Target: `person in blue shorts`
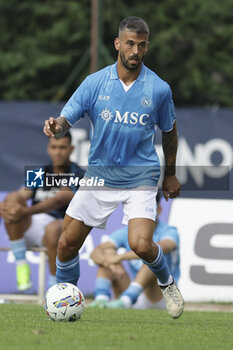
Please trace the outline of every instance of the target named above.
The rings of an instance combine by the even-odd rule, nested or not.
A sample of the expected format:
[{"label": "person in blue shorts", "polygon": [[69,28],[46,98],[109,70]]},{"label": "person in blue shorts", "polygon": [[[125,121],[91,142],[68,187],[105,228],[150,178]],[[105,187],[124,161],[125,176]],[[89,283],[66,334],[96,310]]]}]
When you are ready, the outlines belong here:
[{"label": "person in blue shorts", "polygon": [[[28,247],[46,247],[47,251],[50,274],[48,284],[50,286],[56,283],[56,253],[58,240],[62,232],[62,225],[66,209],[77,188],[73,183],[70,187],[46,186],[44,183],[44,187],[36,187],[28,188],[24,186],[17,190],[9,193],[0,205],[0,213],[4,219],[6,228],[10,241],[10,245],[16,261],[16,271],[17,287],[20,291],[24,291],[28,289],[32,286],[30,275],[30,266],[26,258],[26,252]],[[73,174],[77,177],[82,178],[85,172],[77,165],[69,160],[73,149],[71,135],[69,132],[62,138],[58,139],[50,138],[48,144],[48,153],[52,162],[46,166],[43,171],[47,174]],[[31,200],[31,205],[27,205],[27,200]]]},{"label": "person in blue shorts", "polygon": [[[165,308],[164,300],[154,274],[151,271],[131,250],[128,241],[128,227],[126,226],[113,232],[106,241],[95,248],[91,254],[91,257],[98,266],[97,277],[95,287],[95,300],[88,306],[93,307],[126,308],[132,307],[137,309],[158,308]],[[169,268],[177,284],[180,276],[179,257],[179,235],[176,228],[160,221],[159,218],[162,209],[159,203],[160,197],[158,192],[157,197],[157,211],[158,215],[155,226],[153,237],[153,241],[158,243],[162,248]],[[129,275],[126,270],[123,261],[128,261],[129,271]],[[112,292],[116,300],[110,301]],[[125,248],[123,253],[118,252],[120,248]]]},{"label": "person in blue shorts", "polygon": [[[165,199],[174,198],[180,195],[180,184],[176,177],[177,130],[175,113],[170,86],[142,63],[149,46],[149,29],[147,23],[139,17],[131,16],[122,20],[119,26],[118,35],[113,42],[118,53],[117,62],[87,77],[73,94],[62,110],[58,118],[51,117],[45,121],[44,132],[47,136],[57,138],[61,137],[77,122],[84,116],[88,116],[91,124],[91,144],[89,153],[88,164],[85,174],[86,184],[77,191],[69,205],[64,220],[63,232],[58,242],[56,278],[58,282],[69,282],[76,285],[80,274],[79,263],[79,251],[85,239],[93,227],[104,228],[109,217],[119,204],[123,205],[124,216],[122,222],[128,226],[128,237],[130,248],[137,254],[156,276],[166,302],[166,306],[169,314],[172,318],[177,318],[182,314],[184,306],[184,300],[170,272],[161,247],[153,242],[153,234],[156,216],[155,202],[160,171],[159,159],[155,149],[155,139],[157,127],[162,131],[162,142],[165,161],[165,169],[162,187]],[[92,180],[96,180],[96,186],[89,186]]]}]

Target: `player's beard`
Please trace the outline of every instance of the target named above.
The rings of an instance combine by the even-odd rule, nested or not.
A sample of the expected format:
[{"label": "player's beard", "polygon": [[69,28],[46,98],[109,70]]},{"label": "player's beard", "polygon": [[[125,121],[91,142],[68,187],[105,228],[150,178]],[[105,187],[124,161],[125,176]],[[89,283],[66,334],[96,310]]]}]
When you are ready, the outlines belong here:
[{"label": "player's beard", "polygon": [[[124,54],[121,51],[120,54],[120,58],[123,65],[126,69],[130,71],[134,71],[138,69],[140,66],[143,59],[143,56],[141,59],[137,56],[131,56],[127,59],[126,59]],[[136,64],[131,64],[129,60],[131,59],[134,58],[136,59],[138,63]]]}]

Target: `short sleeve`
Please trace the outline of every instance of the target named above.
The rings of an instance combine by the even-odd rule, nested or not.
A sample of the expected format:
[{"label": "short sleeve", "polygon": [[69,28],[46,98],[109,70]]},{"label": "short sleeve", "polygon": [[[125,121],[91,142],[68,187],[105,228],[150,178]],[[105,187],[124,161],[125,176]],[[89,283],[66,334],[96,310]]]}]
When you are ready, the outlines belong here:
[{"label": "short sleeve", "polygon": [[157,124],[160,129],[165,132],[171,131],[173,128],[174,121],[176,120],[175,110],[173,101],[172,97],[172,93],[170,88],[168,84],[167,86],[167,90],[166,94],[161,103],[158,113],[158,122]]},{"label": "short sleeve", "polygon": [[86,78],[74,93],[65,105],[62,110],[60,114],[60,115],[65,117],[66,118],[68,123],[72,126],[82,117],[84,117],[85,113],[88,111],[89,107],[90,99],[89,94],[90,96],[90,90],[88,86],[88,79]]},{"label": "short sleeve", "polygon": [[160,240],[166,239],[170,239],[175,242],[177,249],[179,246],[179,235],[176,227],[172,226],[168,226],[166,230],[165,229],[160,237]]},{"label": "short sleeve", "polygon": [[127,248],[128,236],[128,228],[127,226],[113,232],[109,237],[111,242],[115,245],[117,249],[121,247]]}]

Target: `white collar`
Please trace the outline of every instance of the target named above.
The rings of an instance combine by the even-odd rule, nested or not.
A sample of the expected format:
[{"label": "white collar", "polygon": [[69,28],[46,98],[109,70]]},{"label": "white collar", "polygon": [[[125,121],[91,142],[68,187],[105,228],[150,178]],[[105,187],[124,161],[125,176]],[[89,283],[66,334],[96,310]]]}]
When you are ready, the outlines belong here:
[{"label": "white collar", "polygon": [[122,84],[123,87],[126,93],[129,89],[130,89],[135,82],[136,80],[131,83],[132,84],[127,85],[120,79],[119,79]]}]

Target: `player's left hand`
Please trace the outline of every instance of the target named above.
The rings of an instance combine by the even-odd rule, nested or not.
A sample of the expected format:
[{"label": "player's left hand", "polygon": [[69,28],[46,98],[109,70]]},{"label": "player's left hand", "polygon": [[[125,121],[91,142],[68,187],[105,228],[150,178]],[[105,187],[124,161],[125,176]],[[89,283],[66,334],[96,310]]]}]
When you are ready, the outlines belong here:
[{"label": "player's left hand", "polygon": [[3,217],[6,223],[13,223],[18,221],[24,217],[25,215],[25,207],[21,205],[18,203],[3,203],[2,207],[1,208],[2,217]]},{"label": "player's left hand", "polygon": [[180,192],[181,186],[178,180],[175,175],[171,175],[173,176],[165,176],[163,180],[162,187],[163,192],[165,200],[168,201],[169,198],[175,198],[178,196],[180,196]]}]

